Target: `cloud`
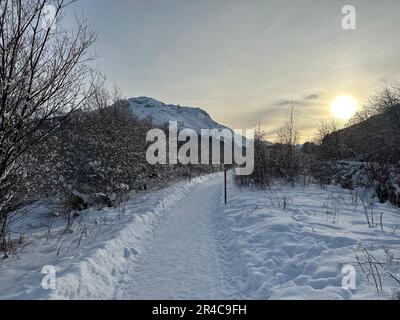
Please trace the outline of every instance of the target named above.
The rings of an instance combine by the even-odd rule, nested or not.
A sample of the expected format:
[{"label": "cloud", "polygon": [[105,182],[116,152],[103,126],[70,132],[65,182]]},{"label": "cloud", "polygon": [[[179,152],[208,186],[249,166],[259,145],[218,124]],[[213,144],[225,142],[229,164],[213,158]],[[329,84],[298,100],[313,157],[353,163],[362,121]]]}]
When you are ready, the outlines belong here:
[{"label": "cloud", "polygon": [[311,106],[318,104],[319,104],[318,99],[319,101],[320,96],[316,94],[315,94],[307,96],[303,99],[282,99],[274,101],[271,105],[279,107],[291,106],[291,105],[300,107]]},{"label": "cloud", "polygon": [[301,105],[305,102],[301,100],[290,100],[284,99],[282,100],[278,100],[272,103],[272,105],[276,106],[280,106]]},{"label": "cloud", "polygon": [[320,98],[320,94],[311,94],[307,96],[303,99],[308,101],[313,100],[318,100]]},{"label": "cloud", "polygon": [[320,91],[318,92],[311,93],[307,95],[306,94],[303,98],[291,99],[279,99],[272,102],[271,105],[277,107],[284,107],[293,105],[296,107],[312,107],[319,106],[324,104],[324,93]]}]

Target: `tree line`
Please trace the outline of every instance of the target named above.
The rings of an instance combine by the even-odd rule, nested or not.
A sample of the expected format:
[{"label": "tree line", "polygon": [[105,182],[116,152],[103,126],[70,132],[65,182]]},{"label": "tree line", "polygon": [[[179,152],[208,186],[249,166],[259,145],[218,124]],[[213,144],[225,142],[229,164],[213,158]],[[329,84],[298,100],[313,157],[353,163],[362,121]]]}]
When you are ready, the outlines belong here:
[{"label": "tree line", "polygon": [[[395,82],[377,91],[346,125],[342,125],[335,120],[321,121],[316,125],[316,132],[313,141],[299,145],[299,132],[297,123],[298,119],[293,105],[285,109],[282,127],[278,131],[275,144],[271,144],[266,141],[266,133],[260,129],[255,130],[255,170],[251,176],[241,177],[235,177],[238,185],[250,185],[264,188],[270,186],[274,180],[279,179],[292,184],[314,182],[322,186],[333,183],[337,183],[348,189],[353,189],[360,186],[371,189],[382,203],[389,201],[400,207],[400,130],[400,84]],[[356,176],[361,176],[365,178],[360,180]]]}]

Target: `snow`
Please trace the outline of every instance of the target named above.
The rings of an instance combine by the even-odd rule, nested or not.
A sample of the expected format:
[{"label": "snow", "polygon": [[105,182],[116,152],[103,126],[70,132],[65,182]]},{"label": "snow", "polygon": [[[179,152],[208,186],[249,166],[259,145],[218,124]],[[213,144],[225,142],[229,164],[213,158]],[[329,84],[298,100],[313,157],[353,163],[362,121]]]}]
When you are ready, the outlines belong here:
[{"label": "snow", "polygon": [[[393,233],[394,229],[400,226],[399,216],[400,210],[389,204],[375,204],[377,213],[383,213],[384,225],[384,233],[378,228],[369,228],[361,208],[355,209],[356,205],[353,201],[351,192],[338,187],[329,187],[322,189],[317,186],[288,186],[277,184],[267,191],[240,189],[231,184],[229,192],[231,195],[229,203],[224,215],[225,223],[231,231],[231,251],[239,251],[249,286],[247,290],[252,298],[259,299],[391,299],[391,288],[399,287],[394,281],[388,281],[385,292],[376,293],[373,284],[367,282],[357,272],[357,290],[342,289],[342,267],[349,264],[357,267],[355,252],[360,245],[366,249],[373,245],[379,255],[387,248],[398,257],[400,252],[400,237],[398,232]],[[286,208],[283,207],[286,200]]]},{"label": "snow", "polygon": [[219,139],[223,138],[226,143],[232,143],[232,139],[234,136],[234,143],[239,146],[245,145],[248,141],[242,136],[243,132],[237,132],[213,120],[207,112],[200,108],[196,108],[167,104],[151,98],[145,97],[129,98],[128,101],[130,110],[140,119],[145,119],[150,117],[157,126],[162,126],[167,125],[172,121],[176,121],[178,125],[178,130],[187,129],[194,129],[199,135],[203,135],[202,130],[218,130],[219,133],[212,131],[211,136]]},{"label": "snow", "polygon": [[[139,259],[138,264],[130,266],[122,280],[121,286],[114,297],[121,299],[233,299],[238,297],[238,278],[239,272],[235,273],[226,259],[221,259],[218,236],[220,231],[216,229],[216,214],[221,206],[221,184],[222,180],[220,177],[198,187],[187,195],[166,218],[158,229],[143,259]],[[208,199],[204,203],[202,199]]]},{"label": "snow", "polygon": [[[221,174],[214,174],[178,184],[163,190],[147,192],[134,198],[123,207],[98,211],[88,210],[82,214],[72,233],[62,236],[64,242],[57,256],[60,221],[56,221],[51,235],[46,234],[46,228],[34,224],[36,233],[31,232],[25,246],[17,256],[0,262],[0,298],[5,299],[386,299],[391,298],[390,289],[396,285],[387,279],[383,293],[377,293],[373,285],[357,274],[357,288],[353,290],[342,289],[342,265],[355,263],[355,252],[362,247],[375,246],[378,255],[388,250],[397,258],[400,252],[399,221],[400,210],[388,204],[375,204],[376,217],[383,212],[384,230],[368,227],[361,208],[356,208],[351,192],[338,187],[292,186],[277,184],[264,191],[234,186],[230,177],[228,192],[229,204],[223,205],[223,178]],[[57,291],[47,291],[41,288],[41,268],[47,264],[57,267]]]},{"label": "snow", "polygon": [[[213,175],[193,179],[190,183],[181,183],[166,189],[141,195],[129,202],[123,207],[115,209],[106,209],[99,211],[87,210],[81,213],[81,222],[75,225],[75,233],[60,235],[62,229],[60,220],[54,220],[52,234],[48,236],[46,222],[38,223],[38,216],[25,222],[31,226],[30,220],[35,221],[35,232],[30,232],[27,242],[15,258],[8,259],[0,263],[0,299],[100,299],[113,298],[116,289],[119,285],[119,280],[125,272],[126,266],[135,262],[138,255],[142,254],[145,247],[156,225],[167,212],[173,208],[180,199],[184,198],[187,193],[197,185],[213,177]],[[41,272],[42,268],[47,265],[57,266],[57,292],[42,290],[41,283],[44,276]],[[82,233],[82,227],[85,227],[81,245],[77,247]],[[39,213],[43,218],[48,217],[48,210]],[[39,214],[38,208],[35,208],[35,213]],[[60,255],[56,254],[60,247]]]},{"label": "snow", "polygon": [[128,99],[132,112],[137,115],[140,119],[144,119],[150,116],[152,118],[156,125],[161,126],[167,124],[171,121],[177,121],[180,129],[188,128],[196,130],[199,134],[202,129],[220,129],[218,130],[228,129],[227,127],[216,122],[202,109],[168,104],[156,100],[152,98],[144,97],[139,97],[137,98],[132,98]]}]

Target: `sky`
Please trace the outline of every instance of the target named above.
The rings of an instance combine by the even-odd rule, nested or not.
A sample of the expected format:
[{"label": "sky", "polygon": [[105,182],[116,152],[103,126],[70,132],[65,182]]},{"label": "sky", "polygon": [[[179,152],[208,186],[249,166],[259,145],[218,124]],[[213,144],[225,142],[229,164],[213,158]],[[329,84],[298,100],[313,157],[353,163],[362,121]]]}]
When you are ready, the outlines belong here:
[{"label": "sky", "polygon": [[[394,0],[295,0],[78,0],[73,9],[79,14],[83,14],[98,32],[98,39],[95,45],[98,66],[110,82],[121,87],[125,97],[148,96],[167,103],[204,108],[216,121],[235,129],[253,128],[260,125],[272,139],[275,131],[281,124],[284,111],[292,101],[298,115],[298,124],[303,142],[311,138],[319,119],[331,119],[330,102],[339,95],[351,95],[362,104],[375,90],[396,79],[400,80],[400,0]],[[342,29],[342,7],[349,4],[356,8],[356,30],[346,30]]]}]

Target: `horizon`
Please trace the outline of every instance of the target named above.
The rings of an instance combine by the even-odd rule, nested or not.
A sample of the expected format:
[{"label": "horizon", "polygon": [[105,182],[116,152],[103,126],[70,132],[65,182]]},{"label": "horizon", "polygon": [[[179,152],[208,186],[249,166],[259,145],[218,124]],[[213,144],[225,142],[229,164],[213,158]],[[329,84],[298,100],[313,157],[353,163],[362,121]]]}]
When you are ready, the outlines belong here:
[{"label": "horizon", "polygon": [[375,90],[400,77],[396,53],[400,48],[400,44],[394,40],[400,32],[400,26],[396,22],[400,5],[399,1],[351,1],[357,11],[357,29],[344,31],[341,26],[343,1],[332,1],[326,3],[310,0],[297,1],[295,5],[290,1],[254,1],[250,3],[236,2],[228,6],[225,1],[168,1],[97,1],[81,0],[74,7],[74,11],[83,13],[98,32],[96,48],[98,52],[98,64],[110,81],[121,87],[126,97],[145,96],[170,104],[200,107],[209,113],[214,120],[232,128],[252,128],[260,126],[266,131],[269,139],[273,138],[281,123],[283,110],[292,100],[300,116],[299,125],[303,142],[311,139],[318,121],[331,119],[330,104],[337,96],[348,95],[355,98],[360,106]]},{"label": "horizon", "polygon": [[232,128],[255,128],[260,124],[271,140],[281,123],[283,108],[293,101],[300,116],[299,127],[303,142],[311,139],[318,121],[331,119],[330,104],[337,96],[348,95],[355,98],[360,106],[377,89],[386,83],[399,78],[398,65],[395,52],[400,50],[400,44],[394,40],[400,32],[400,27],[396,22],[400,2],[389,0],[384,2],[366,1],[351,1],[357,12],[357,26],[355,30],[343,30],[341,25],[343,1],[332,1],[326,3],[310,0],[297,1],[295,5],[290,1],[254,1],[250,3],[236,2],[228,6],[225,1],[152,1],[97,1],[81,0],[73,9],[84,14],[98,32],[98,64],[110,81],[121,87],[126,97],[147,96],[168,104],[183,105],[202,108],[210,114],[214,120]]}]

